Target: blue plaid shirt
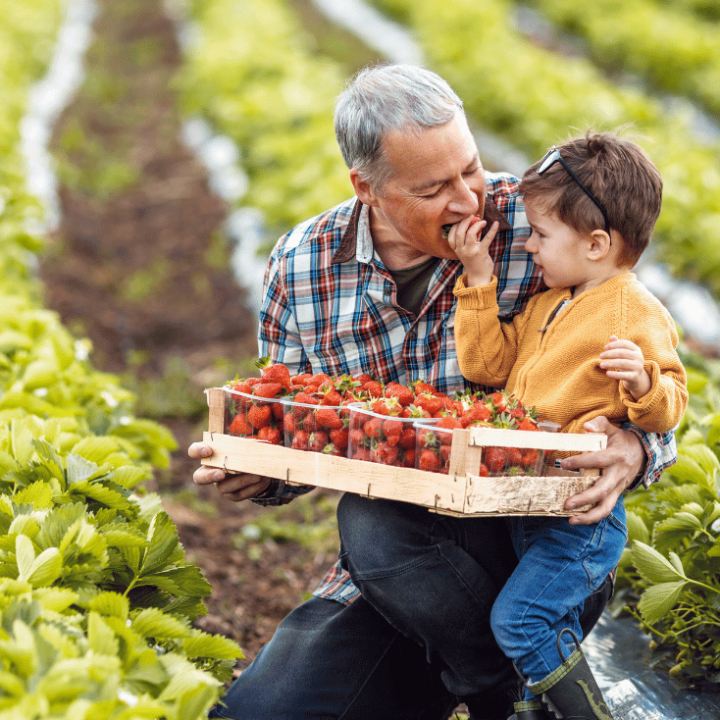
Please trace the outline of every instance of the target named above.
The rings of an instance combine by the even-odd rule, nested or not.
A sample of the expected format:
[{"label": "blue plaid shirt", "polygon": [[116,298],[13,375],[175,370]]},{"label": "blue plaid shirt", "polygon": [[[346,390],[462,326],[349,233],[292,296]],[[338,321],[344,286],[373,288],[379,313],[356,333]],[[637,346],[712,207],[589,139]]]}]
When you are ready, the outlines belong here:
[{"label": "blue plaid shirt", "polygon": [[[465,387],[480,389],[463,379],[456,357],[454,334],[455,300],[452,290],[463,269],[460,261],[440,258],[417,316],[397,305],[397,289],[391,275],[374,250],[369,223],[369,208],[355,197],[297,226],[280,239],[273,250],[266,274],[259,326],[260,355],[285,364],[294,372],[324,372],[331,375],[369,373],[387,382],[393,380],[406,384],[422,378],[448,394]],[[491,247],[498,284],[498,300],[501,316],[509,318],[522,309],[529,298],[544,286],[531,256],[523,249],[531,232],[518,193],[518,179],[505,173],[486,173],[487,190],[485,220],[500,222],[500,230]],[[650,460],[642,481],[647,485],[657,479],[664,468],[676,462],[674,435],[647,435],[636,429]],[[347,604],[359,595],[348,574],[336,564],[314,594]],[[269,505],[283,504],[313,487],[289,486],[275,480],[257,503]]]}]

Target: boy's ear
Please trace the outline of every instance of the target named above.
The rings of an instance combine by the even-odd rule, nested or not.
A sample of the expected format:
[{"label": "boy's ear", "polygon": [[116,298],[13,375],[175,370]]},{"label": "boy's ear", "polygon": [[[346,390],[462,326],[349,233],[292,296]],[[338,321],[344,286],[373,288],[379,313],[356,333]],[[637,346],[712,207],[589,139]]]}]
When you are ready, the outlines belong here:
[{"label": "boy's ear", "polygon": [[587,255],[588,259],[596,261],[604,259],[609,254],[612,243],[610,235],[602,229],[595,229],[587,238]]},{"label": "boy's ear", "polygon": [[350,169],[350,179],[354,189],[355,193],[362,203],[369,206],[377,206],[377,194],[369,183],[361,177],[359,171],[355,168]]}]

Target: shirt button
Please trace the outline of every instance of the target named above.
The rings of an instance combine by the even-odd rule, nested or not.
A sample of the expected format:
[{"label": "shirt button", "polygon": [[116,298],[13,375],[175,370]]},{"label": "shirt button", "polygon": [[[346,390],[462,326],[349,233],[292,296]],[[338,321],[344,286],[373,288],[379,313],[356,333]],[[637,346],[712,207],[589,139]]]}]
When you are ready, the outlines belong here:
[{"label": "shirt button", "polygon": [[413,341],[417,340],[417,332],[415,329],[411,329],[408,334],[407,337],[408,340]]}]

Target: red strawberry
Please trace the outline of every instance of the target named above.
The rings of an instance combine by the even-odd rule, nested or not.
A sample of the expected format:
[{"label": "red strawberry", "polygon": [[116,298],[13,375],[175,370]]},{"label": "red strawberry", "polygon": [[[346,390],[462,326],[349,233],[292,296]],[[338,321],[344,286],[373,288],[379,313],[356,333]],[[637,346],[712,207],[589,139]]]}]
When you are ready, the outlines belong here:
[{"label": "red strawberry", "polygon": [[321,430],[317,430],[310,434],[308,440],[308,449],[312,451],[319,452],[328,444],[329,439],[327,433]]},{"label": "red strawberry", "polygon": [[332,456],[336,456],[340,457],[344,455],[340,448],[336,447],[333,443],[329,443],[323,448],[321,452]]},{"label": "red strawberry", "polygon": [[414,391],[416,395],[423,393],[427,393],[436,394],[437,392],[436,388],[432,385],[426,382],[422,381],[416,381],[412,386]]},{"label": "red strawberry", "polygon": [[338,429],[342,427],[342,420],[335,409],[328,407],[320,407],[315,413],[315,418],[319,426],[331,429]]},{"label": "red strawberry", "polygon": [[382,442],[377,446],[376,453],[379,462],[386,465],[395,465],[398,459],[399,451],[397,447],[389,444],[386,442]]},{"label": "red strawberry", "polygon": [[413,449],[414,451],[416,440],[416,431],[412,428],[405,428],[402,433],[401,437],[398,443],[399,447],[405,450]]},{"label": "red strawberry", "polygon": [[500,473],[505,469],[507,458],[507,449],[500,447],[487,447],[483,453],[483,460],[489,471],[495,473]]},{"label": "red strawberry", "polygon": [[293,401],[297,403],[305,404],[310,405],[319,405],[319,399],[312,394],[307,392],[301,391],[294,396]]},{"label": "red strawberry", "polygon": [[261,405],[253,405],[248,409],[247,416],[248,421],[254,428],[259,429],[270,424],[272,414],[269,405],[265,404]]},{"label": "red strawberry", "polygon": [[323,391],[320,400],[320,405],[332,406],[336,407],[342,405],[344,398],[335,388],[328,388]]},{"label": "red strawberry", "polygon": [[343,428],[330,430],[329,437],[330,440],[333,445],[343,452],[347,450],[349,441],[349,430],[345,427],[341,427]]},{"label": "red strawberry", "polygon": [[464,411],[461,418],[462,426],[467,427],[474,422],[483,421],[489,421],[492,417],[492,411],[483,403],[475,403]]},{"label": "red strawberry", "polygon": [[237,436],[245,436],[252,435],[253,429],[251,425],[247,421],[245,413],[238,413],[233,420],[228,428],[228,433]]},{"label": "red strawberry", "polygon": [[415,447],[413,447],[405,450],[404,454],[403,467],[408,468],[415,468]]},{"label": "red strawberry", "polygon": [[361,387],[370,397],[379,398],[383,396],[383,389],[382,384],[376,381],[370,381],[364,383]]},{"label": "red strawberry", "polygon": [[282,363],[272,363],[269,357],[264,357],[254,363],[261,369],[261,383],[278,383],[288,391],[292,385],[289,369]]},{"label": "red strawberry", "polygon": [[277,398],[283,391],[283,386],[281,383],[273,382],[262,382],[253,386],[252,390],[254,396],[267,399]]},{"label": "red strawberry", "polygon": [[495,392],[487,396],[492,403],[498,413],[503,413],[507,408],[507,395],[503,392]]},{"label": "red strawberry", "polygon": [[431,472],[435,472],[441,467],[441,458],[432,450],[425,449],[421,453],[418,462],[418,469]]},{"label": "red strawberry", "polygon": [[309,436],[307,432],[303,430],[298,430],[293,437],[291,444],[291,448],[301,450],[308,450],[308,440]]},{"label": "red strawberry", "polygon": [[516,466],[522,464],[522,451],[518,448],[511,447],[507,449],[507,463],[512,466]]},{"label": "red strawberry", "polygon": [[522,451],[522,464],[527,467],[534,465],[538,461],[539,455],[539,450],[527,448]]},{"label": "red strawberry", "polygon": [[372,439],[376,439],[380,437],[381,421],[377,418],[372,418],[363,424],[363,429],[366,436]]},{"label": "red strawberry", "polygon": [[414,404],[427,412],[432,416],[444,408],[444,400],[433,393],[424,392],[416,396]]},{"label": "red strawberry", "polygon": [[527,431],[538,431],[538,427],[536,421],[529,417],[525,417],[518,421],[517,425],[517,429]]},{"label": "red strawberry", "polygon": [[295,432],[296,426],[296,420],[294,415],[290,412],[285,412],[283,419],[283,428],[286,433],[291,434]]},{"label": "red strawberry", "polygon": [[309,380],[311,379],[312,375],[311,373],[305,373],[298,375],[291,378],[291,385],[299,387],[304,387]]},{"label": "red strawberry", "polygon": [[258,432],[257,438],[273,444],[279,445],[282,444],[282,438],[280,430],[277,428],[273,428],[269,426],[266,426],[261,428]]},{"label": "red strawberry", "polygon": [[301,422],[303,428],[309,432],[315,431],[318,427],[317,419],[314,412],[309,412],[304,418]]},{"label": "red strawberry", "polygon": [[400,405],[405,406],[410,405],[414,399],[414,393],[410,388],[397,382],[391,382],[386,385],[384,393],[385,397],[390,398],[396,398]]},{"label": "red strawberry", "polygon": [[247,394],[251,394],[252,387],[246,380],[242,379],[237,379],[227,384],[228,388],[235,392],[239,392]]},{"label": "red strawberry", "polygon": [[389,444],[394,445],[398,444],[402,435],[403,425],[402,421],[395,419],[389,419],[382,422],[382,430],[386,440]]},{"label": "red strawberry", "polygon": [[479,476],[487,477],[489,474],[488,468],[485,464],[481,463],[479,471]]}]

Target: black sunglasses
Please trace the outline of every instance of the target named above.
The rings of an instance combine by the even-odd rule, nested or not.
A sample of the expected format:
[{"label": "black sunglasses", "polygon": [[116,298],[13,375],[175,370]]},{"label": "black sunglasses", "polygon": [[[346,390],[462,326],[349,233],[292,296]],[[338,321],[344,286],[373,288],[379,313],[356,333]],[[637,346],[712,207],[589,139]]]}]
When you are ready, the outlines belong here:
[{"label": "black sunglasses", "polygon": [[610,227],[607,213],[602,205],[579,178],[562,157],[559,150],[555,148],[551,148],[541,161],[537,169],[537,174],[542,175],[550,169],[558,161],[570,176],[600,210],[604,219],[606,233],[610,236]]}]

